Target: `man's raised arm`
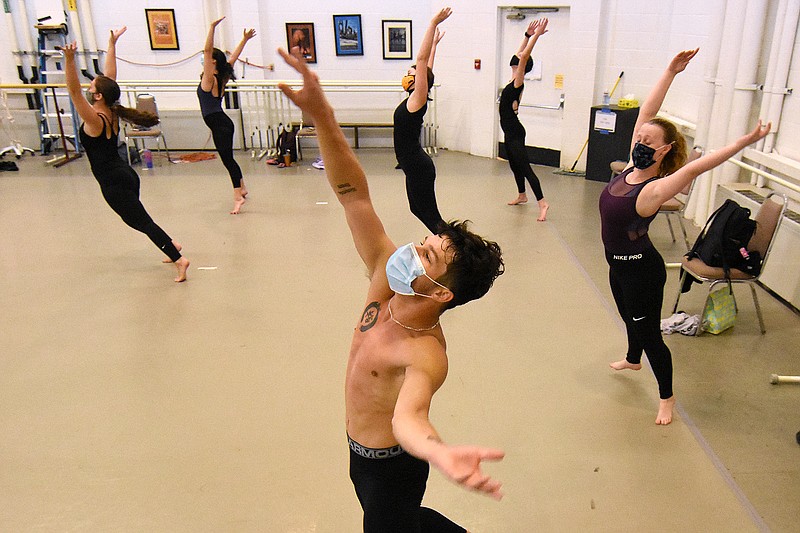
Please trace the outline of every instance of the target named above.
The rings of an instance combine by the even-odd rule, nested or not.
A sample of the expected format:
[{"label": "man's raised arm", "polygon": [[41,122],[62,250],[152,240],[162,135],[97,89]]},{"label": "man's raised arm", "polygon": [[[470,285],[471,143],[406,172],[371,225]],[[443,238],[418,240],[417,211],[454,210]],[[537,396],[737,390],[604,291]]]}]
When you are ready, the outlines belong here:
[{"label": "man's raised arm", "polygon": [[333,109],[324,94],[316,74],[310,71],[306,63],[297,53],[290,54],[279,48],[279,53],[289,65],[303,76],[303,87],[296,91],[283,83],[278,86],[287,97],[313,119],[322,158],[325,163],[325,171],[331,187],[345,210],[347,221],[358,252],[368,269],[370,276],[377,266],[382,264],[395,249],[372,205],[365,174],[336,120]]}]

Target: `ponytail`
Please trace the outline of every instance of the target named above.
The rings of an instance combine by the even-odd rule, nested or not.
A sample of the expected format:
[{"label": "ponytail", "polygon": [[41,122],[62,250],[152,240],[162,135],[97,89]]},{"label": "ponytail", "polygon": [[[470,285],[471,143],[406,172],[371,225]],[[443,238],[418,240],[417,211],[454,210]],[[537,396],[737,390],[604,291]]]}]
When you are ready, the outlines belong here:
[{"label": "ponytail", "polygon": [[125,107],[116,103],[110,106],[110,108],[116,115],[127,122],[141,126],[150,127],[157,125],[159,123],[159,119],[158,115],[152,113],[140,111],[136,109]]}]

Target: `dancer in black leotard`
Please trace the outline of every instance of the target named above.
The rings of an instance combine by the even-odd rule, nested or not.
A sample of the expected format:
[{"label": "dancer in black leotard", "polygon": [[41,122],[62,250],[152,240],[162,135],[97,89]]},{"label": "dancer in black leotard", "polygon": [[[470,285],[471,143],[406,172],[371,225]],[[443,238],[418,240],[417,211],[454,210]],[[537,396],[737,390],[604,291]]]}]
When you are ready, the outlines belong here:
[{"label": "dancer in black leotard", "polygon": [[760,121],[753,131],[728,145],[686,164],[687,152],[684,138],[672,123],[655,117],[675,76],[684,70],[698,50],[689,50],[676,54],[640,109],[632,141],[631,162],[625,170],[609,183],[600,196],[599,204],[606,259],[609,265],[609,277],[612,293],[627,330],[628,346],[626,358],[609,365],[616,370],[640,370],[642,353],[646,353],[659,386],[660,403],[655,423],[663,425],[671,423],[675,400],[672,389],[672,362],[670,350],[663,341],[660,330],[660,317],[666,273],[664,261],[647,236],[648,227],[662,204],[684,189],[699,175],[719,165],[748,145],[762,138],[770,131],[771,123],[764,127]]},{"label": "dancer in black leotard", "polygon": [[228,59],[223,51],[213,46],[215,29],[224,17],[211,23],[204,49],[203,64],[203,71],[197,93],[204,121],[211,131],[215,146],[225,167],[228,171],[234,188],[234,206],[230,213],[238,215],[248,193],[242,177],[242,172],[233,155],[233,146],[234,124],[222,109],[222,99],[227,82],[235,78],[233,68],[246,43],[257,34],[254,29],[244,30],[242,40]]},{"label": "dancer in black leotard", "polygon": [[123,28],[111,32],[105,64],[105,76],[98,76],[92,81],[85,98],[83,97],[74,58],[77,47],[75,42],[64,46],[66,84],[75,109],[83,121],[80,130],[80,138],[90,162],[92,172],[100,185],[103,196],[109,205],[127,225],[147,235],[170,259],[164,262],[173,262],[178,272],[175,282],[185,282],[189,261],[180,254],[181,246],[172,240],[151,218],[139,200],[139,176],[120,156],[117,148],[120,118],[140,125],[151,126],[158,122],[158,116],[119,106],[120,89],[116,81],[116,64],[115,45],[119,37],[127,30]]},{"label": "dancer in black leotard", "polygon": [[[507,205],[518,205],[528,202],[525,186],[525,179],[529,183],[539,204],[539,212],[538,221],[546,221],[546,215],[549,205],[544,198],[539,180],[530,165],[525,145],[526,132],[517,115],[522,93],[524,86],[524,75],[532,70],[533,62],[530,56],[533,48],[539,37],[547,31],[548,18],[536,19],[530,23],[517,53],[512,58],[510,62],[512,73],[512,78],[502,91],[499,106],[500,123],[504,134],[504,144],[509,164],[514,175],[518,190],[518,197]],[[524,70],[520,68],[519,64],[525,64]]]},{"label": "dancer in black leotard", "polygon": [[438,227],[443,221],[438,209],[435,194],[436,169],[431,158],[423,149],[420,142],[420,136],[424,116],[427,110],[428,93],[433,83],[433,66],[436,45],[443,36],[437,29],[438,24],[450,16],[451,10],[447,8],[440,11],[432,20],[422,41],[415,66],[411,67],[403,80],[403,88],[411,94],[398,105],[394,113],[394,145],[396,157],[400,167],[406,175],[406,190],[411,212],[434,234],[438,233]]}]

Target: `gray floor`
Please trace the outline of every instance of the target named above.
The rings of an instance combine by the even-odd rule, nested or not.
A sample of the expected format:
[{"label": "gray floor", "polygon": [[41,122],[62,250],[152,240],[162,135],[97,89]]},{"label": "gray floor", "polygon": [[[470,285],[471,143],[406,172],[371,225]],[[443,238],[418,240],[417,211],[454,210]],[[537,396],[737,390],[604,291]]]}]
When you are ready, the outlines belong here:
[{"label": "gray floor", "polygon": [[[192,260],[188,283],[172,283],[173,270],[145,237],[126,227],[103,201],[85,158],[54,170],[39,156],[20,160],[20,173],[0,172],[0,296],[4,305],[0,351],[0,531],[216,531],[339,532],[359,530],[360,511],[347,474],[342,385],[350,334],[363,304],[367,284],[338,205],[308,153],[304,164],[281,170],[239,155],[252,196],[240,216],[230,216],[230,184],[219,161],[170,165],[161,159],[154,170],[142,172],[142,203]],[[719,336],[666,338],[674,356],[678,415],[671,427],[654,426],[658,392],[650,371],[615,375],[606,364],[624,353],[624,333],[611,300],[599,238],[597,200],[602,184],[537,168],[552,208],[546,223],[535,222],[535,204],[507,207],[516,190],[506,163],[442,151],[437,158],[439,204],[445,218],[470,218],[479,232],[501,243],[508,269],[485,298],[443,315],[451,363],[448,380],[435,399],[432,416],[446,441],[502,447],[508,456],[487,469],[505,483],[506,498],[500,503],[458,489],[433,472],[425,501],[475,532],[799,531],[800,448],[793,439],[800,428],[800,387],[769,385],[769,373],[800,374],[799,317],[761,290],[767,333],[760,336],[750,296],[742,289],[737,327]],[[391,237],[399,244],[424,237],[426,229],[408,213],[401,177],[388,150],[360,150],[375,204]],[[650,234],[667,260],[678,260],[684,245],[671,243],[665,220],[656,219]],[[699,313],[705,294],[696,288],[682,302],[684,310]],[[671,271],[664,309],[670,309],[678,275]]]}]

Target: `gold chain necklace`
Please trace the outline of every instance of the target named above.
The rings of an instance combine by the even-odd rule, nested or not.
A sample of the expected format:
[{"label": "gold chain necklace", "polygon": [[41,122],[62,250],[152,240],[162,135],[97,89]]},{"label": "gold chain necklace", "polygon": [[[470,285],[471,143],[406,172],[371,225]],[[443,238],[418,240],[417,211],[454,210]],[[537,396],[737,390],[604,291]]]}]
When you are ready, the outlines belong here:
[{"label": "gold chain necklace", "polygon": [[391,320],[400,326],[408,330],[418,332],[422,332],[431,330],[435,328],[439,325],[440,319],[432,326],[425,328],[416,328],[408,326],[402,323],[398,320],[394,318],[393,313],[391,307],[391,299],[388,302],[388,308]]}]

